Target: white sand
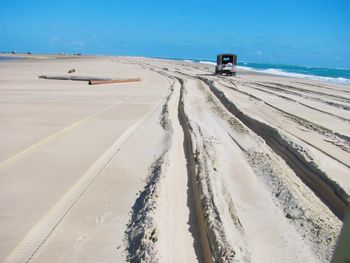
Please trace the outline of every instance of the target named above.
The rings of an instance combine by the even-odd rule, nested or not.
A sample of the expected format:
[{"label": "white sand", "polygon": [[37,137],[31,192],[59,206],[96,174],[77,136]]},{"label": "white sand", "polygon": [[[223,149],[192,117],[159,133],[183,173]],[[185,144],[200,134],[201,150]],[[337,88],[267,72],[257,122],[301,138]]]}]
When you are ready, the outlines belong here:
[{"label": "white sand", "polygon": [[[0,254],[0,261],[9,262],[198,262],[329,262],[342,223],[339,219],[350,200],[350,117],[350,87],[301,79],[285,78],[241,71],[236,78],[212,76],[213,66],[179,61],[121,57],[89,57],[73,58],[29,56],[26,60],[0,62]],[[118,78],[140,77],[142,82],[90,86],[85,82],[37,79],[40,74],[63,75],[71,68],[77,69],[75,75]]]}]

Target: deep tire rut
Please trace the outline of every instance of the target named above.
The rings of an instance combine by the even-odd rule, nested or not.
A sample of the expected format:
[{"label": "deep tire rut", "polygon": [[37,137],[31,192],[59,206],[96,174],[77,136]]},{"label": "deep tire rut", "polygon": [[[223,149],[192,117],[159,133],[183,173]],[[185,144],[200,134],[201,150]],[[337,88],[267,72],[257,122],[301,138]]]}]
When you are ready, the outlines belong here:
[{"label": "deep tire rut", "polygon": [[204,210],[202,206],[199,187],[197,179],[196,170],[196,162],[194,157],[192,141],[190,131],[189,121],[184,108],[184,99],[183,95],[184,91],[184,83],[181,78],[177,78],[181,85],[180,101],[179,102],[178,109],[180,125],[182,126],[184,134],[184,141],[183,145],[187,162],[187,169],[189,177],[190,183],[190,190],[193,196],[193,206],[194,206],[197,225],[199,232],[200,240],[203,256],[203,262],[213,262],[213,254],[210,245],[206,223],[204,219]]},{"label": "deep tire rut", "polygon": [[201,77],[200,80],[204,81],[213,93],[225,107],[225,108],[241,121],[250,129],[266,141],[266,142],[280,157],[284,159],[289,166],[294,170],[296,174],[333,212],[338,218],[342,220],[349,206],[349,197],[345,191],[338,184],[327,177],[327,175],[316,167],[311,167],[307,160],[287,143],[275,129],[248,116],[241,111],[219,90],[215,86],[212,82]]}]

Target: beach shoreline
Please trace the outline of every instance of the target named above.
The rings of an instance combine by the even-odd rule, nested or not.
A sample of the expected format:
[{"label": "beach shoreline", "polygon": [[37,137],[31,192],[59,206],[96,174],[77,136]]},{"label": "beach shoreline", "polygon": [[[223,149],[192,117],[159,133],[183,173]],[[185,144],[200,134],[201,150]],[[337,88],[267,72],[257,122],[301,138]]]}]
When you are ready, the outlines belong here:
[{"label": "beach shoreline", "polygon": [[[339,84],[342,86],[346,87],[350,86],[350,79],[348,76],[349,72],[346,73],[347,75],[335,77],[330,75],[315,75],[315,73],[309,73],[307,74],[299,72],[290,71],[286,71],[283,69],[278,68],[278,65],[270,64],[265,64],[269,66],[265,69],[261,68],[255,68],[250,66],[250,64],[255,65],[255,64],[260,65],[259,63],[253,63],[243,62],[238,64],[238,71],[243,74],[251,72],[258,75],[260,74],[267,75],[283,77],[287,77],[299,79],[309,79],[313,81],[317,81],[329,83]],[[60,59],[67,58],[65,59],[84,58],[93,58],[114,57],[118,57],[120,56],[104,55],[88,55],[66,54],[30,54],[20,53],[16,54],[6,53],[0,53],[0,59],[1,57],[28,59]],[[214,66],[216,64],[211,61],[196,59],[189,59],[167,58],[151,58],[154,59],[166,60],[175,61],[180,61],[184,62],[206,64]],[[304,66],[304,70],[313,68],[318,69],[322,69],[322,67],[312,67]],[[144,58],[148,57],[128,56],[123,56],[125,57]],[[350,71],[347,69],[334,69],[330,68],[327,70],[345,70]],[[292,65],[292,67],[303,67],[301,66],[296,66]]]}]

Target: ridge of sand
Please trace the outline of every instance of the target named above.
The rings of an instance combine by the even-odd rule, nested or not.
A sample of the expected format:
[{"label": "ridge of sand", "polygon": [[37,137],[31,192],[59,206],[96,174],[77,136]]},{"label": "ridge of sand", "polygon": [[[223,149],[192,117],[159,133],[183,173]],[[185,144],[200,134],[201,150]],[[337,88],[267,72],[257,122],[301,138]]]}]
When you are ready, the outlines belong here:
[{"label": "ridge of sand", "polygon": [[[189,178],[187,172],[185,154],[183,148],[184,138],[183,131],[178,118],[178,105],[180,98],[180,84],[174,80],[174,90],[169,101],[167,110],[168,112],[168,118],[171,122],[166,125],[173,127],[169,131],[172,135],[171,144],[165,160],[166,165],[162,188],[160,194],[162,198],[156,220],[159,227],[159,236],[158,249],[160,262],[197,262],[197,256],[195,253],[194,227],[193,222],[190,222],[190,212],[187,187]],[[170,251],[167,251],[169,247],[174,248]]]}]

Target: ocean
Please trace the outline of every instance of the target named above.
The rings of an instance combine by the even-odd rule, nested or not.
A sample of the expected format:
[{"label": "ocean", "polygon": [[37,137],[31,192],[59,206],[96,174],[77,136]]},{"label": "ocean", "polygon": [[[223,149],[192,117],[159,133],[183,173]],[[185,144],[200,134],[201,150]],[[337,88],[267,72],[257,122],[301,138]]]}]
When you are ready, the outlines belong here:
[{"label": "ocean", "polygon": [[[295,77],[300,78],[313,79],[317,80],[342,84],[350,85],[350,69],[342,68],[333,68],[317,67],[301,66],[280,64],[262,63],[242,62],[238,62],[238,68],[263,73],[273,74],[275,75]],[[214,61],[194,59],[182,59],[180,60],[211,64],[215,65],[217,63]]]}]

